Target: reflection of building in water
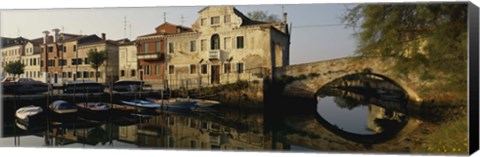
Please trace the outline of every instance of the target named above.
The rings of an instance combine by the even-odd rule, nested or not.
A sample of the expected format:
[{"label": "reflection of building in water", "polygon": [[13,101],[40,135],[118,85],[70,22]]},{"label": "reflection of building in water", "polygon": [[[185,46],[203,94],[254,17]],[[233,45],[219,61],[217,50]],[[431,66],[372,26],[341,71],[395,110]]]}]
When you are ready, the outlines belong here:
[{"label": "reflection of building in water", "polygon": [[111,141],[115,137],[117,136],[115,132],[111,126],[105,124],[97,127],[83,128],[69,128],[55,127],[51,129],[51,136],[47,136],[46,145],[62,146],[77,143],[91,145],[96,145],[100,143],[104,145]]},{"label": "reflection of building in water", "polygon": [[133,125],[123,126],[119,126],[118,129],[118,140],[123,142],[130,143],[136,143],[137,141],[137,125],[135,124]]},{"label": "reflection of building in water", "polygon": [[385,120],[393,120],[399,122],[403,121],[401,117],[405,116],[402,113],[386,109],[383,107],[378,106],[373,104],[369,104],[368,107],[369,112],[368,113],[367,124],[367,128],[372,131],[376,133],[379,133],[383,131],[383,128],[375,121],[378,120],[382,119]]},{"label": "reflection of building in water", "polygon": [[[137,133],[138,145],[142,147],[159,147],[177,149],[216,149],[239,150],[255,150],[272,149],[272,137],[264,135],[262,122],[255,125],[241,126],[236,126],[233,124],[220,122],[211,118],[201,117],[195,117],[175,115],[164,115],[160,116],[157,116],[140,125],[139,123]],[[276,144],[276,148],[283,148],[281,144]],[[256,117],[253,119],[264,118],[262,117]]]}]

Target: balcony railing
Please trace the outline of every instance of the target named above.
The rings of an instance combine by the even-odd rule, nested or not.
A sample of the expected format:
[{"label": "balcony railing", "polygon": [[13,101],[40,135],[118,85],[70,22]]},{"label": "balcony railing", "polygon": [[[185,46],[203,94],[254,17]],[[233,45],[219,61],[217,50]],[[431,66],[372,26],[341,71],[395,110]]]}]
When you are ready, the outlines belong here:
[{"label": "balcony railing", "polygon": [[228,58],[228,52],[223,50],[210,50],[208,54],[208,59],[211,60],[217,60],[226,61]]},{"label": "balcony railing", "polygon": [[138,53],[137,55],[137,59],[150,60],[155,60],[162,59],[162,55],[163,57],[162,53],[158,52],[153,52],[155,53]]}]

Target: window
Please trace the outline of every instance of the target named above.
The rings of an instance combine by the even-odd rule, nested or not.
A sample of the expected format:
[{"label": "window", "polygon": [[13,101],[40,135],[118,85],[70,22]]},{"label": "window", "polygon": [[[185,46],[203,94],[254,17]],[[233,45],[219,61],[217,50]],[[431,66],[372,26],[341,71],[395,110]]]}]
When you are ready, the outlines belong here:
[{"label": "window", "polygon": [[236,41],[237,45],[236,48],[239,49],[243,49],[244,47],[244,37],[242,36],[238,36],[237,39],[237,43]]},{"label": "window", "polygon": [[33,65],[33,59],[29,59],[29,65]]},{"label": "window", "polygon": [[62,76],[60,77],[65,78],[67,76],[66,73],[67,72],[62,72]]},{"label": "window", "polygon": [[71,59],[71,65],[76,65],[77,63],[77,59]]},{"label": "window", "polygon": [[196,65],[195,64],[191,64],[190,67],[190,74],[192,74],[196,73]]},{"label": "window", "polygon": [[201,26],[204,26],[206,23],[207,18],[206,20],[206,18],[202,18],[201,21]]},{"label": "window", "polygon": [[175,69],[174,70],[174,65],[169,65],[169,74],[173,74]]},{"label": "window", "polygon": [[148,53],[148,43],[145,43],[144,46],[144,53]]},{"label": "window", "polygon": [[65,59],[61,59],[60,61],[59,59],[59,65],[61,66],[66,65],[67,61]]},{"label": "window", "polygon": [[85,58],[84,60],[84,64],[89,64],[89,62],[88,58]]},{"label": "window", "polygon": [[95,77],[94,72],[95,71],[91,71],[90,73],[90,77]]},{"label": "window", "polygon": [[197,41],[193,40],[191,41],[190,42],[190,52],[192,52],[196,50],[196,42]]},{"label": "window", "polygon": [[73,45],[73,51],[75,52],[77,48],[76,49],[76,45]]},{"label": "window", "polygon": [[84,71],[83,74],[83,78],[88,78],[89,76],[89,72],[88,71]]},{"label": "window", "polygon": [[68,74],[67,72],[68,78],[72,78],[72,72],[68,72]]},{"label": "window", "polygon": [[229,63],[225,63],[224,66],[224,73],[230,73],[231,71],[231,64]]},{"label": "window", "polygon": [[63,46],[63,52],[66,52],[66,48],[67,50],[66,46]]},{"label": "window", "polygon": [[147,65],[145,67],[145,75],[150,75],[150,67],[151,66]]},{"label": "window", "polygon": [[33,65],[37,65],[36,61],[37,61],[35,57],[33,60]]},{"label": "window", "polygon": [[161,46],[160,42],[156,42],[156,52],[160,52],[161,50]]},{"label": "window", "polygon": [[121,77],[124,77],[125,75],[125,71],[123,70],[121,70]]},{"label": "window", "polygon": [[231,37],[225,37],[224,40],[224,49],[230,49],[231,47]]},{"label": "window", "polygon": [[169,53],[173,53],[174,51],[174,43],[172,42],[171,41],[168,45],[169,49]]},{"label": "window", "polygon": [[80,72],[76,72],[76,77],[78,78],[82,78],[82,73]]},{"label": "window", "polygon": [[82,64],[82,59],[71,59],[72,63],[71,65],[75,65],[80,64],[78,65]]},{"label": "window", "polygon": [[213,16],[215,17],[211,17],[211,25],[218,25],[220,22],[220,17],[218,16]]},{"label": "window", "polygon": [[230,17],[232,16],[229,15],[224,15],[224,23],[230,23],[231,19]]},{"label": "window", "polygon": [[214,34],[211,38],[211,50],[216,50],[220,49],[220,38],[218,34]]},{"label": "window", "polygon": [[47,66],[55,66],[55,60],[48,60],[47,62]]},{"label": "window", "polygon": [[205,51],[206,47],[206,42],[208,41],[204,39],[202,40],[201,41],[201,51]]},{"label": "window", "polygon": [[201,73],[203,74],[207,74],[207,64],[202,64],[201,67]]},{"label": "window", "polygon": [[237,72],[239,73],[243,73],[244,69],[244,63],[237,63]]},{"label": "window", "polygon": [[136,70],[131,70],[131,75],[133,78],[136,74]]},{"label": "window", "polygon": [[159,75],[160,73],[160,69],[159,65],[156,65],[155,68],[155,75]]},{"label": "window", "polygon": [[48,52],[53,52],[53,46],[49,46],[48,48]]}]

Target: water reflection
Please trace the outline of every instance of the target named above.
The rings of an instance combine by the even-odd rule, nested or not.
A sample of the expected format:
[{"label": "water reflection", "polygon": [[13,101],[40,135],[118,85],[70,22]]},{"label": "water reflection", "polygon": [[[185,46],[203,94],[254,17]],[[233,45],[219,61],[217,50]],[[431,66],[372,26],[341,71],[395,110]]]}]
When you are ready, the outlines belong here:
[{"label": "water reflection", "polygon": [[[394,97],[389,93],[395,93],[398,91],[390,91],[386,89],[372,88],[371,83],[359,81],[355,81],[349,85],[357,82],[358,86],[352,87],[338,86],[338,84],[331,84],[319,90],[317,98],[317,120],[326,128],[337,135],[349,140],[365,144],[370,144],[384,142],[392,138],[406,125],[408,118],[406,111],[406,98],[402,95]],[[386,97],[383,93],[388,93]]]},{"label": "water reflection", "polygon": [[[128,145],[132,147],[172,149],[208,149],[245,150],[258,150],[269,149],[272,144],[272,139],[265,134],[263,126],[264,122],[263,115],[263,111],[259,110],[225,109],[197,112],[179,109],[170,109],[159,113],[145,112],[119,115],[115,114],[106,115],[103,120],[99,120],[95,117],[90,117],[79,114],[75,119],[63,121],[54,117],[53,115],[48,115],[43,121],[33,124],[17,121],[15,123],[4,126],[6,132],[7,140],[13,136],[15,145],[20,146],[31,146],[28,143],[38,143],[42,141],[44,146],[53,146],[60,147],[64,146],[73,147],[87,147],[92,146],[115,147],[119,145]],[[29,139],[26,145],[16,141],[23,141]]]}]

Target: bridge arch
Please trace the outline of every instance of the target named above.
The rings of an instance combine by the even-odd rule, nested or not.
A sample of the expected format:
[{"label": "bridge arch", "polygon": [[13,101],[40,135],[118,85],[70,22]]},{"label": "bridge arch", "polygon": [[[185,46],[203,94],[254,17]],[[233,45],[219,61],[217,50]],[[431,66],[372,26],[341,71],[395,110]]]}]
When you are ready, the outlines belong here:
[{"label": "bridge arch", "polygon": [[409,84],[410,80],[408,78],[400,77],[394,72],[392,70],[394,67],[396,60],[394,59],[390,59],[371,57],[348,57],[343,58],[293,65],[277,68],[276,71],[275,78],[280,79],[285,76],[288,76],[298,78],[304,78],[302,79],[296,79],[286,84],[282,94],[297,97],[303,97],[310,98],[315,97],[316,92],[321,88],[328,83],[345,76],[368,72],[385,79],[397,85],[403,89],[408,96],[410,102],[417,104],[423,100],[419,95],[412,87],[419,88],[418,84]]}]

